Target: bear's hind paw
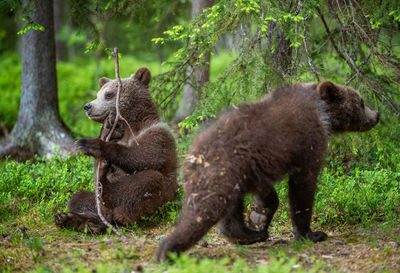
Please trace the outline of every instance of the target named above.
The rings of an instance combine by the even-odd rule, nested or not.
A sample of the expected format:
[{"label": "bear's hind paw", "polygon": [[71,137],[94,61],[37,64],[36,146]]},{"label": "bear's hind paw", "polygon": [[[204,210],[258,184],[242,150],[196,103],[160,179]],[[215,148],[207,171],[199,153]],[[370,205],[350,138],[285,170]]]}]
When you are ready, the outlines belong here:
[{"label": "bear's hind paw", "polygon": [[71,220],[72,216],[71,213],[66,213],[62,212],[64,213],[55,214],[54,217],[54,221],[57,227],[63,228],[67,226],[67,222]]},{"label": "bear's hind paw", "polygon": [[328,237],[329,236],[325,233],[320,231],[315,231],[317,232],[311,232],[307,233],[306,237],[315,243],[325,241]]}]

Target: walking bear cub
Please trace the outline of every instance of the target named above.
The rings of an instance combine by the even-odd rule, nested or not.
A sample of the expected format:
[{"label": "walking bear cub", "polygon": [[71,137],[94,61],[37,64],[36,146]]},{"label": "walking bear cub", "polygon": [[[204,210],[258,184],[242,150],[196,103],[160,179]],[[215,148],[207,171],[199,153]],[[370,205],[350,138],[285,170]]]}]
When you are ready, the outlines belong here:
[{"label": "walking bear cub", "polygon": [[[112,127],[116,113],[115,108],[117,89],[117,81],[104,78],[100,78],[100,89],[95,100],[84,106],[87,116],[92,120],[103,124],[99,138],[78,140],[77,144],[84,154],[92,156],[101,163],[99,178],[102,185],[101,207],[103,214],[108,221],[114,221],[123,225],[132,224],[143,216],[149,216],[155,213],[160,206],[169,201],[174,201],[176,187],[176,172],[177,162],[174,139],[167,125],[161,122],[155,105],[147,88],[151,78],[150,72],[147,68],[143,67],[129,78],[123,79],[119,107],[122,117],[126,119],[133,131],[134,136],[123,121],[119,121],[108,143],[103,141]],[[98,217],[95,204],[95,195],[91,192],[83,191],[75,194],[70,200],[68,212],[54,215],[56,226],[80,230],[84,230],[87,225],[95,233],[105,232],[106,227]]]},{"label": "walking bear cub", "polygon": [[[327,236],[324,232],[310,230],[310,224],[318,175],[323,162],[329,134],[349,131],[366,131],[374,127],[379,122],[379,112],[368,108],[358,94],[351,88],[327,81],[317,84],[297,84],[293,87],[282,87],[256,103],[244,104],[220,117],[217,121],[195,139],[183,167],[185,198],[181,220],[172,233],[159,245],[157,259],[161,262],[169,252],[179,252],[187,250],[203,237],[212,226],[219,222],[221,231],[233,243],[248,244],[266,240],[268,236],[268,227],[279,203],[277,194],[274,188],[274,183],[282,179],[284,174],[289,174],[289,191],[290,213],[296,239],[306,237],[315,242],[324,240]],[[243,214],[243,198],[246,193],[252,193],[255,208],[250,214],[250,221],[246,225]],[[263,223],[252,223],[252,219],[261,220]],[[249,228],[257,224],[262,228]]]}]

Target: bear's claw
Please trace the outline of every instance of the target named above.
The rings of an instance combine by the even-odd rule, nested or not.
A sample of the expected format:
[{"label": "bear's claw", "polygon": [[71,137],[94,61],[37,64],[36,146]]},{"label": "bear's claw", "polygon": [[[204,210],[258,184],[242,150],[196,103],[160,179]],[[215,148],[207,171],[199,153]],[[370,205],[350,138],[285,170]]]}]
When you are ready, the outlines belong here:
[{"label": "bear's claw", "polygon": [[103,141],[99,139],[95,138],[91,139],[82,139],[77,141],[76,144],[81,151],[86,155],[92,156],[96,158],[101,158],[102,156],[102,149]]},{"label": "bear's claw", "polygon": [[61,228],[65,227],[65,223],[71,218],[69,214],[71,213],[66,213],[62,212],[64,213],[55,214],[54,217],[54,221],[56,225],[57,226]]}]

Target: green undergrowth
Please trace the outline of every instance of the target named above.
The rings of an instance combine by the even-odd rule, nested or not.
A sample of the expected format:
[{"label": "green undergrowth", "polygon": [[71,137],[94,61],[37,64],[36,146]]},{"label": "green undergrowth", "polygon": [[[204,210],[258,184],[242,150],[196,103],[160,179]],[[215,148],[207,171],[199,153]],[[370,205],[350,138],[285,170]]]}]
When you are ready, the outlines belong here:
[{"label": "green undergrowth", "polygon": [[[74,157],[70,157],[63,159],[57,156],[48,161],[40,160],[37,158],[33,161],[28,161],[21,163],[7,159],[0,163],[0,173],[2,173],[0,180],[0,222],[12,221],[18,217],[29,216],[35,217],[38,213],[44,221],[51,222],[55,213],[66,210],[67,204],[71,196],[75,193],[81,190],[94,190],[93,185],[94,174],[93,167],[93,160],[86,156],[81,155]],[[143,217],[140,226],[155,225],[165,221],[173,223],[180,209],[181,205],[179,201],[182,195],[181,187],[178,191],[178,201],[165,204],[159,209],[158,213],[151,217]]]},{"label": "green undergrowth", "polygon": [[[161,273],[165,272],[174,273],[201,273],[218,272],[247,273],[286,273],[321,272],[322,265],[322,261],[316,261],[314,265],[305,267],[297,258],[287,256],[284,252],[280,252],[270,259],[268,263],[259,263],[255,265],[248,262],[243,258],[232,259],[227,257],[219,259],[214,259],[204,258],[200,260],[194,257],[184,254],[179,257],[173,256],[171,260],[162,264],[152,264],[144,268],[140,265],[132,266],[131,261],[139,258],[138,254],[135,254],[136,250],[132,248],[126,251],[117,245],[115,251],[115,255],[112,262],[100,262],[90,265],[84,262],[78,261],[72,266],[66,266],[56,272],[69,273],[75,272],[78,273],[86,273],[95,272],[99,273],[142,272],[157,272]],[[36,238],[32,238],[27,240],[26,248],[34,258],[35,263],[42,264],[30,272],[42,273],[55,272],[50,266],[42,265],[45,264],[43,255],[44,251],[43,242]],[[334,270],[329,270],[329,272],[334,272]]]},{"label": "green undergrowth", "polygon": [[203,259],[198,262],[193,258],[183,255],[181,257],[173,259],[173,266],[165,265],[160,269],[154,272],[165,272],[165,269],[172,273],[179,272],[186,273],[199,272],[197,273],[220,272],[225,272],[228,266],[229,272],[238,273],[249,273],[247,272],[260,273],[262,272],[269,273],[304,272],[317,272],[322,265],[318,262],[313,268],[305,270],[301,265],[297,264],[298,260],[295,258],[290,258],[280,252],[276,257],[271,258],[268,265],[260,263],[255,266],[249,266],[245,259],[241,258],[237,259],[232,263],[229,258],[223,258],[217,261],[209,259]]},{"label": "green undergrowth", "polygon": [[88,157],[80,156],[63,159],[56,157],[52,158],[51,161],[47,162],[36,159],[36,162],[27,161],[22,163],[7,159],[0,163],[0,171],[2,175],[0,178],[0,220],[11,219],[25,214],[29,214],[33,210],[39,213],[44,219],[48,219],[54,211],[65,209],[64,208],[72,194],[80,190],[88,190],[92,189],[93,172],[93,160]]},{"label": "green undergrowth", "polygon": [[387,112],[383,112],[382,123],[368,132],[335,135],[330,142],[326,165],[320,176],[316,200],[315,212],[320,223],[329,224],[336,224],[340,223],[369,225],[376,221],[398,222],[400,218],[400,201],[398,197],[400,192],[400,155],[399,151],[400,135],[400,127],[398,118],[392,116]]},{"label": "green undergrowth", "polygon": [[[317,272],[321,266],[320,263],[310,269],[305,270],[302,266],[297,264],[297,259],[288,257],[281,253],[278,257],[271,259],[268,265],[266,264],[259,264],[255,266],[249,265],[244,258],[237,259],[233,262],[227,257],[217,260],[205,258],[200,260],[186,255],[183,255],[179,257],[174,257],[171,262],[156,267],[151,269],[144,269],[143,272],[157,272],[161,273],[165,272],[174,273],[198,273],[221,272],[244,273],[270,273],[311,272]],[[96,265],[95,269],[97,273],[105,272],[129,272],[130,266],[117,265],[110,263]],[[67,268],[61,272],[94,272],[83,265],[73,268]],[[39,268],[33,272],[49,272],[42,268]]]}]

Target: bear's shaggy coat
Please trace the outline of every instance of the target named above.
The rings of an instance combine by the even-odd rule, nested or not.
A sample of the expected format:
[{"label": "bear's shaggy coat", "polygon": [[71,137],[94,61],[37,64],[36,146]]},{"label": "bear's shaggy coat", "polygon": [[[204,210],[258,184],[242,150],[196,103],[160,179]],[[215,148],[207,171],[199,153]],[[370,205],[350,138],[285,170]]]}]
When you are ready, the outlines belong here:
[{"label": "bear's shaggy coat", "polygon": [[[311,231],[310,225],[318,175],[324,160],[328,137],[332,133],[348,131],[367,131],[379,122],[379,113],[365,106],[360,96],[353,89],[326,81],[319,84],[297,84],[293,87],[284,87],[272,93],[265,98],[255,103],[241,105],[238,109],[227,112],[195,139],[183,167],[185,196],[183,214],[180,222],[172,233],[159,246],[157,256],[159,261],[165,259],[167,252],[179,252],[187,250],[203,237],[212,226],[219,222],[222,233],[232,242],[245,244],[263,241],[268,238],[268,227],[279,204],[278,197],[274,187],[275,182],[281,180],[284,174],[289,174],[289,191],[290,213],[296,239],[306,237],[315,242],[326,239],[326,233]],[[243,198],[246,193],[253,193],[255,209],[250,215],[250,219],[262,219],[261,229],[257,230],[248,227],[253,223],[245,223],[243,215]]]},{"label": "bear's shaggy coat", "polygon": [[[150,71],[143,67],[129,78],[121,80],[123,85],[120,96],[120,114],[128,121],[134,133],[134,137],[123,121],[119,121],[115,130],[109,142],[103,141],[111,128],[115,117],[115,101],[117,89],[117,81],[104,78],[100,79],[100,89],[95,100],[84,107],[89,118],[95,121],[104,123],[99,138],[79,140],[77,144],[84,154],[95,157],[96,161],[100,160],[101,166],[99,175],[102,186],[101,207],[103,214],[108,221],[115,221],[123,225],[131,224],[139,220],[143,216],[152,216],[160,206],[169,201],[173,201],[175,197],[177,160],[175,148],[175,141],[166,124],[161,122],[155,105],[152,101],[147,88],[151,78]],[[75,194],[70,200],[68,212],[54,215],[56,226],[82,230],[87,226],[93,231],[97,233],[106,231],[106,227],[97,215],[94,192],[81,191]]]}]

